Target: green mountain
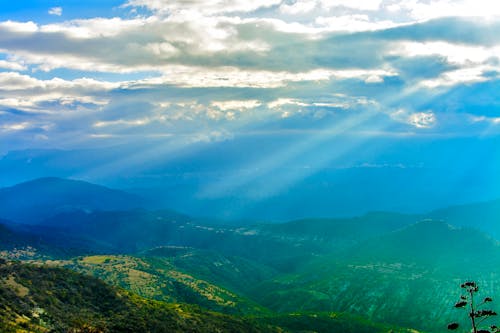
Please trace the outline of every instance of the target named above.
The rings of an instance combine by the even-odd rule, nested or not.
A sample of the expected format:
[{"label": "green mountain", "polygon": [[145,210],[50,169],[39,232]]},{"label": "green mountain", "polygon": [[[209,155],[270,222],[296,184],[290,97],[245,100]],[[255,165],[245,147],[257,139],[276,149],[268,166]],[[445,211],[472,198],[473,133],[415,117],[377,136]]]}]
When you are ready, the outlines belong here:
[{"label": "green mountain", "polygon": [[150,262],[168,263],[177,269],[225,288],[241,293],[249,289],[262,281],[270,279],[278,275],[279,271],[259,262],[250,260],[232,255],[226,255],[216,251],[182,247],[159,247],[143,253],[144,259]]},{"label": "green mountain", "polygon": [[94,278],[63,269],[9,262],[0,260],[0,331],[7,333],[14,332],[160,332],[282,332],[283,330],[264,324],[260,324],[256,321],[207,311],[195,306],[165,303],[147,300],[120,289],[113,288]]},{"label": "green mountain", "polygon": [[309,249],[318,252],[327,252],[349,247],[361,241],[393,231],[417,222],[422,218],[416,215],[409,215],[387,212],[371,212],[359,217],[345,218],[317,219],[304,219],[292,221],[284,223],[256,225],[248,228],[255,232],[272,238],[304,245]]},{"label": "green mountain", "polygon": [[[257,322],[278,326],[293,332],[360,332],[397,330],[391,326],[410,327],[429,332],[443,332],[448,322],[467,319],[452,307],[460,292],[459,285],[466,280],[475,280],[481,287],[481,294],[500,301],[500,246],[495,239],[471,227],[476,222],[483,231],[496,229],[495,214],[500,214],[500,204],[494,202],[449,208],[431,213],[436,219],[416,215],[376,212],[353,218],[305,219],[276,224],[219,224],[215,221],[199,220],[171,211],[149,211],[144,209],[108,210],[113,205],[79,205],[75,197],[67,196],[68,205],[61,205],[55,200],[62,192],[56,189],[48,191],[41,189],[61,181],[50,179],[37,185],[41,192],[33,192],[34,196],[46,195],[47,208],[41,209],[37,225],[26,225],[0,220],[0,257],[49,263],[97,278],[109,284],[154,302],[185,303],[194,304],[205,309],[234,316],[253,316]],[[29,214],[36,215],[38,207],[32,204]],[[100,317],[96,322],[109,323]],[[103,195],[116,195],[103,190]],[[15,280],[18,290],[20,285],[27,286]]]},{"label": "green mountain", "polygon": [[83,254],[93,251],[99,253],[129,254],[137,253],[161,246],[185,246],[214,251],[224,254],[236,256],[258,261],[275,267],[281,270],[290,270],[295,269],[296,265],[310,257],[317,249],[311,246],[311,242],[305,243],[296,242],[292,239],[282,239],[273,234],[249,227],[243,227],[208,225],[197,222],[185,216],[169,211],[131,210],[133,211],[96,211],[92,212],[76,211],[61,213],[45,220],[37,226],[30,226],[30,231],[36,234],[47,242],[60,247],[80,248]]},{"label": "green mountain", "polygon": [[179,269],[171,258],[121,256],[105,255],[83,257],[69,261],[55,261],[58,265],[99,278],[108,283],[131,291],[145,298],[168,302],[197,304],[207,309],[232,314],[249,314],[268,313],[269,311],[255,303],[220,285],[214,283],[214,279],[205,280],[201,277],[187,270]]},{"label": "green mountain", "polygon": [[[186,332],[197,333],[208,332],[291,333],[303,333],[307,332],[328,333],[335,332],[378,333],[387,332],[415,333],[416,331],[390,325],[374,323],[361,317],[342,313],[313,313],[271,314],[249,317],[232,316],[204,310],[198,306],[147,300],[125,290],[112,287],[95,278],[65,269],[0,260],[0,331],[4,333],[87,332],[160,332],[165,333]],[[97,260],[97,258],[88,258],[85,260]]]},{"label": "green mountain", "polygon": [[256,286],[251,293],[265,306],[277,312],[304,311],[319,312],[323,311],[344,312],[362,315],[373,321],[384,322],[431,332],[439,332],[445,330],[447,323],[461,318],[466,319],[462,312],[454,310],[453,305],[460,293],[460,285],[463,281],[471,279],[479,283],[484,296],[491,296],[495,300],[500,300],[500,287],[497,282],[500,278],[500,268],[497,263],[500,258],[500,248],[494,240],[477,231],[452,227],[442,222],[425,221],[364,242],[338,254],[319,257],[303,267],[301,271],[294,274],[282,275]]},{"label": "green mountain", "polygon": [[459,274],[474,274],[478,272],[488,272],[495,271],[500,258],[500,246],[497,241],[476,229],[455,227],[442,221],[425,220],[402,229],[365,242],[350,249],[345,255],[345,260],[354,264],[372,262],[399,263],[409,265],[422,266],[444,275],[455,276]]}]

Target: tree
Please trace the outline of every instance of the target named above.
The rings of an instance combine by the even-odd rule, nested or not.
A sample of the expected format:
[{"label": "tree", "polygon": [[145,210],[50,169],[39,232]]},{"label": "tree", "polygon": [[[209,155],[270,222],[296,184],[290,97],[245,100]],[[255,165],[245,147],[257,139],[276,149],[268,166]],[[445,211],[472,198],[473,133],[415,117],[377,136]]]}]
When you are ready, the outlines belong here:
[{"label": "tree", "polygon": [[[454,307],[458,309],[463,309],[468,311],[468,316],[471,322],[472,332],[475,333],[500,333],[500,328],[495,325],[491,325],[487,328],[482,328],[481,324],[487,319],[497,315],[497,313],[492,310],[486,309],[481,309],[484,305],[493,301],[491,297],[485,297],[481,303],[477,304],[476,305],[474,297],[479,289],[475,281],[469,281],[461,284],[461,288],[464,289],[465,295],[461,295],[459,301],[455,303]],[[448,330],[454,330],[458,329],[460,325],[455,322],[448,324]]]}]

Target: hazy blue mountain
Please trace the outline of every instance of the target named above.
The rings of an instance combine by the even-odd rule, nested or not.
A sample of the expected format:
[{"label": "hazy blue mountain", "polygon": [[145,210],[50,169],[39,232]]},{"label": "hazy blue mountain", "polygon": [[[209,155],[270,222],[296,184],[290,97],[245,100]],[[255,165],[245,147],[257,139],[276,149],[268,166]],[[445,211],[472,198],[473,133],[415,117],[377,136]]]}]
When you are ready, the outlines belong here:
[{"label": "hazy blue mountain", "polygon": [[0,250],[8,250],[16,248],[30,246],[34,245],[36,241],[36,237],[29,237],[28,235],[15,231],[8,227],[12,222],[5,220],[0,219]]},{"label": "hazy blue mountain", "polygon": [[47,178],[41,178],[12,186],[0,189],[0,217],[17,222],[28,224],[36,224],[49,217],[62,212],[76,210],[89,210],[87,211],[99,210],[128,209],[136,207],[140,207],[143,203],[140,197],[121,191],[81,181],[64,179],[51,177]]}]

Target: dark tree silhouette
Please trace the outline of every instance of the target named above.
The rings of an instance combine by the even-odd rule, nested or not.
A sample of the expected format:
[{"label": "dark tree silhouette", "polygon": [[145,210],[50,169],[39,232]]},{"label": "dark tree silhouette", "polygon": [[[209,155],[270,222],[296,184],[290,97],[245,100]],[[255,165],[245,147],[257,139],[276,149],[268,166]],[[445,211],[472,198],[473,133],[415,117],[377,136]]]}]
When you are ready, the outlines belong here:
[{"label": "dark tree silhouette", "polygon": [[[476,305],[474,297],[479,289],[475,281],[468,281],[459,286],[464,289],[465,295],[460,295],[460,300],[454,304],[455,308],[468,310],[467,314],[471,322],[472,330],[473,333],[500,333],[500,328],[494,325],[491,325],[487,328],[480,328],[483,321],[498,314],[492,310],[486,309],[481,309],[484,305],[493,301],[491,297],[485,297],[481,303],[477,304]],[[448,324],[448,330],[455,330],[459,328],[459,324],[455,322]]]}]

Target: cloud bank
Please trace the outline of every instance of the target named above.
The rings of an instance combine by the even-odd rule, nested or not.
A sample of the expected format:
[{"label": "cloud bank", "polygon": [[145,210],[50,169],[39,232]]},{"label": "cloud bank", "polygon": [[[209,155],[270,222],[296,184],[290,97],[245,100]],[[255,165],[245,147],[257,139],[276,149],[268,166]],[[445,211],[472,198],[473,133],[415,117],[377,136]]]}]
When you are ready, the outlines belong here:
[{"label": "cloud bank", "polygon": [[[187,144],[220,132],[225,139],[258,131],[318,131],[318,120],[325,124],[354,123],[348,130],[352,135],[406,133],[417,135],[465,135],[496,134],[499,116],[495,100],[500,70],[500,7],[490,1],[408,0],[375,0],[355,2],[339,0],[253,1],[199,1],[129,0],[109,10],[110,16],[61,19],[64,10],[60,7],[49,8],[48,13],[55,21],[34,17],[32,21],[5,20],[0,23],[0,139],[10,144],[4,150],[48,146],[73,147],[125,142],[142,137],[182,138]],[[479,92],[487,98],[469,98]]]}]

